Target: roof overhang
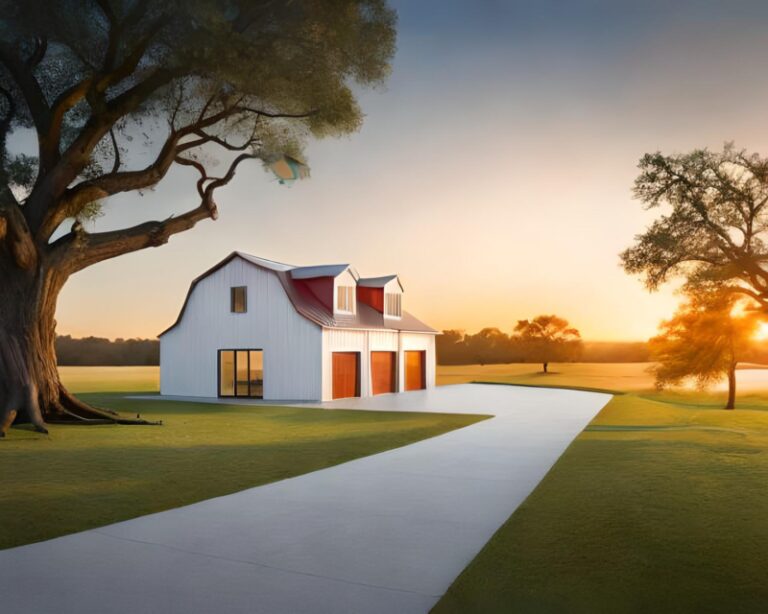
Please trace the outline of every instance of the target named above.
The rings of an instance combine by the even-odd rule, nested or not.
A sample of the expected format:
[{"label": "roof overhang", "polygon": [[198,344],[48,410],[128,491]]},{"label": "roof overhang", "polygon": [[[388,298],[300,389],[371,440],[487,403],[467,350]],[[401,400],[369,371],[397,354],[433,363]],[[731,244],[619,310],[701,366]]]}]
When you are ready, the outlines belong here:
[{"label": "roof overhang", "polygon": [[384,288],[389,283],[394,280],[396,280],[401,291],[404,292],[404,288],[397,274],[368,278],[359,278],[357,282],[359,286],[363,287],[378,288]]}]

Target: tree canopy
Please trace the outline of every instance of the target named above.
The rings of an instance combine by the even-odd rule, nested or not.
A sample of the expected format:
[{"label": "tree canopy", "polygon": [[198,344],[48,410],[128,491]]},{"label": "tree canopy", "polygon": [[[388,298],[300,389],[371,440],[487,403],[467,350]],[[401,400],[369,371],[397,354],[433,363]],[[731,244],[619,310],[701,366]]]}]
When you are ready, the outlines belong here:
[{"label": "tree canopy", "polygon": [[686,288],[694,291],[698,288],[724,288],[752,297],[763,310],[768,310],[768,247],[766,243],[768,226],[768,159],[726,144],[721,152],[700,149],[684,154],[665,155],[659,152],[645,155],[639,163],[640,173],[635,181],[634,194],[649,209],[665,206],[665,212],[637,237],[634,245],[621,254],[622,263],[628,273],[642,275],[646,286],[652,291],[673,277],[683,277]]},{"label": "tree canopy", "polygon": [[519,320],[514,330],[516,334],[525,346],[529,347],[529,353],[534,356],[536,361],[542,363],[544,373],[548,372],[548,366],[550,362],[574,360],[580,354],[582,347],[580,333],[576,328],[571,327],[568,321],[555,315],[540,315],[531,320]]},{"label": "tree canopy", "polygon": [[[213,191],[231,180],[238,163],[253,157],[267,161],[281,154],[298,155],[307,137],[345,134],[359,127],[362,116],[351,85],[380,83],[387,74],[394,49],[394,14],[382,0],[322,0],[295,2],[239,0],[0,0],[0,219],[5,220],[0,234],[12,235],[17,261],[37,260],[31,242],[46,242],[65,219],[91,215],[95,204],[112,194],[151,187],[164,177],[173,164],[192,166],[199,174],[197,188],[201,206],[162,223],[98,235],[74,231],[56,243],[56,249],[66,250],[71,269],[77,270],[102,259],[160,242],[208,217],[216,217]],[[145,168],[127,168],[122,152],[129,141],[144,133],[144,146],[158,153],[154,162]],[[8,148],[9,136],[16,128],[34,129],[38,143],[37,155],[16,154]],[[211,156],[234,157],[228,168],[218,176],[209,175]],[[24,217],[10,209],[15,204]]]}]

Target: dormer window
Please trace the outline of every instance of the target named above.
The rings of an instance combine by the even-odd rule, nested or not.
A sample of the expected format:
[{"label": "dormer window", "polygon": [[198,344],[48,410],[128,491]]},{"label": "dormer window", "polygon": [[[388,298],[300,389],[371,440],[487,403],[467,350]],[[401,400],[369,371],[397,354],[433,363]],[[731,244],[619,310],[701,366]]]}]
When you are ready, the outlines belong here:
[{"label": "dormer window", "polygon": [[402,315],[402,307],[401,303],[402,295],[397,293],[385,293],[385,316],[400,318]]},{"label": "dormer window", "polygon": [[337,286],[337,292],[336,311],[341,312],[354,313],[355,305],[355,287],[351,286]]},{"label": "dormer window", "polygon": [[241,286],[239,287],[231,287],[230,294],[230,304],[232,313],[246,313],[247,309],[247,303],[246,286]]}]

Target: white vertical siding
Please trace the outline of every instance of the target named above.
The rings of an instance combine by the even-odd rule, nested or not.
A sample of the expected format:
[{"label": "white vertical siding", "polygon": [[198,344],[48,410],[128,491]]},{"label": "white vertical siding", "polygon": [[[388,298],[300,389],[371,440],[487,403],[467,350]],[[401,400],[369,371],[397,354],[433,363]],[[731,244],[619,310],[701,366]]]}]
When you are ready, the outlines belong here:
[{"label": "white vertical siding", "polygon": [[[181,322],[173,329],[161,337],[161,394],[214,397],[218,394],[217,372],[217,353],[219,349],[264,349],[264,399],[317,400],[322,396],[322,328],[297,314],[274,272],[254,266],[237,257],[222,268],[200,281],[191,294]],[[230,313],[230,287],[247,286],[247,313]]]}]

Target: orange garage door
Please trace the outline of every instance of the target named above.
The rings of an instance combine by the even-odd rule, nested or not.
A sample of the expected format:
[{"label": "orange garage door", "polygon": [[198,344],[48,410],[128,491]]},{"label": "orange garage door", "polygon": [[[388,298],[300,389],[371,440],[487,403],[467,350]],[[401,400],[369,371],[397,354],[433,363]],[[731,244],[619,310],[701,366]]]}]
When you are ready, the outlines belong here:
[{"label": "orange garage door", "polygon": [[413,390],[424,389],[426,379],[425,375],[426,355],[426,351],[405,351],[405,390]]},{"label": "orange garage door", "polygon": [[332,393],[334,399],[359,396],[359,353],[355,352],[334,352],[332,360]]},{"label": "orange garage door", "polygon": [[395,392],[396,378],[396,353],[388,351],[376,351],[371,353],[371,371],[372,395]]}]

